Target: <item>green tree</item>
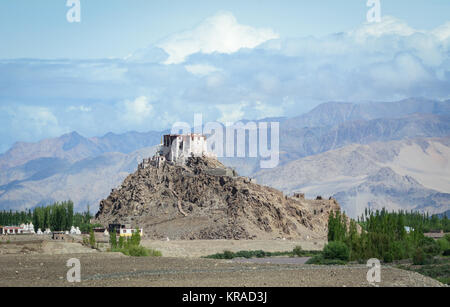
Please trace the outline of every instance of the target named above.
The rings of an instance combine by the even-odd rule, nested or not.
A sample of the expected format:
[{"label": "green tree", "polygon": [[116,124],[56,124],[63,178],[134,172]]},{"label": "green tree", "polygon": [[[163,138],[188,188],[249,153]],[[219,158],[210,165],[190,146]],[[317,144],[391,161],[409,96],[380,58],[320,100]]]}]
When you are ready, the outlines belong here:
[{"label": "green tree", "polygon": [[111,249],[116,249],[117,247],[117,240],[116,231],[114,228],[110,233],[110,243]]},{"label": "green tree", "polygon": [[91,247],[91,248],[95,248],[95,244],[96,242],[95,238],[95,234],[93,230],[94,229],[91,229],[89,239],[89,243]]}]

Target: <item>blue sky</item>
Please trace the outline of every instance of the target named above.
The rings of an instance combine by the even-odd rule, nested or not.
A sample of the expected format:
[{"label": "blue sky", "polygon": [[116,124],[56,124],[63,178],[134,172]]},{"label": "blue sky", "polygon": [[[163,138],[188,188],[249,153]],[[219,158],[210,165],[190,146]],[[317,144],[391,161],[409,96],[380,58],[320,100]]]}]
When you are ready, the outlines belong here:
[{"label": "blue sky", "polygon": [[[367,9],[365,0],[346,0],[342,1],[330,0],[311,1],[299,0],[229,0],[225,1],[211,0],[94,0],[81,0],[82,10],[82,22],[78,24],[71,24],[66,21],[66,0],[31,1],[27,0],[1,0],[0,5],[0,37],[1,41],[0,58],[93,58],[122,57],[174,33],[192,28],[206,18],[222,10],[232,12],[240,23],[257,27],[269,27],[277,31],[282,37],[312,36],[320,36],[336,32],[346,31],[361,24],[365,21]],[[428,30],[436,27],[449,20],[450,4],[448,0],[381,0],[382,14],[394,16],[405,21],[412,27]]]},{"label": "blue sky", "polygon": [[450,2],[446,0],[413,1],[409,0],[381,0],[382,22],[368,25],[366,0],[277,1],[257,0],[235,1],[215,1],[81,0],[81,23],[69,23],[66,19],[67,8],[64,0],[29,1],[25,0],[2,0],[0,5],[0,152],[6,151],[15,141],[36,141],[76,130],[86,136],[102,135],[110,131],[118,133],[133,130],[142,131],[166,129],[175,121],[192,121],[194,112],[202,112],[206,120],[230,121],[277,116],[291,116],[303,113],[320,103],[330,101],[387,101],[419,96],[442,100],[450,98]]}]

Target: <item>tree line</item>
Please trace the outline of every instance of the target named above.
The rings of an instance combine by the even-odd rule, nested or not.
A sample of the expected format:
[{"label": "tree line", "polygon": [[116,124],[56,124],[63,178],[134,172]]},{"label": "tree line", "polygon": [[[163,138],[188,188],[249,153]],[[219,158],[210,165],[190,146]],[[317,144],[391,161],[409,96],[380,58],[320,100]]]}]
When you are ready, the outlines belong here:
[{"label": "tree line", "polygon": [[[431,215],[431,216],[427,213],[422,213],[415,211],[409,211],[400,210],[394,213],[400,218],[401,218],[405,226],[408,226],[412,228],[419,229],[423,232],[439,231],[450,232],[450,222],[446,214],[441,218],[437,215]],[[366,221],[370,215],[376,213],[366,207],[364,214],[358,217],[358,223],[364,226]],[[381,210],[381,214],[385,214],[387,210]]]},{"label": "tree line", "polygon": [[32,210],[18,211],[0,211],[0,225],[7,226],[18,225],[32,222],[36,231],[40,228],[43,232],[46,228],[52,231],[68,231],[72,226],[79,227],[82,232],[89,232],[93,225],[89,224],[92,217],[88,206],[87,211],[79,213],[74,213],[74,206],[73,202],[69,200],[70,201],[56,202],[47,206],[42,206],[36,207]]},{"label": "tree line", "polygon": [[[366,210],[365,214],[358,221],[350,220],[343,214],[338,211],[330,214],[329,218],[328,239],[329,242],[337,242],[345,244],[348,248],[349,252],[349,260],[356,261],[360,261],[375,258],[388,262],[417,257],[427,257],[436,255],[449,248],[446,242],[438,242],[424,236],[424,230],[437,225],[443,225],[449,221],[437,223],[433,219],[417,213],[395,212],[389,212],[384,209],[375,211]],[[404,226],[410,226],[409,232]]]}]

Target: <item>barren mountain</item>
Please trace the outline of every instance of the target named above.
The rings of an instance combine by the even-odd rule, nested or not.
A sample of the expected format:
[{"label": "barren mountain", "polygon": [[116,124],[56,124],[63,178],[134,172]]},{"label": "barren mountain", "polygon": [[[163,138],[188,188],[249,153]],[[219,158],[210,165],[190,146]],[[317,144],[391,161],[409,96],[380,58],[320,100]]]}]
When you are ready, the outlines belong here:
[{"label": "barren mountain", "polygon": [[351,217],[361,213],[365,207],[396,209],[412,209],[425,210],[435,214],[450,209],[450,138],[446,138],[431,138],[385,142],[377,142],[365,145],[355,144],[320,154],[311,156],[287,163],[274,169],[262,171],[256,174],[257,181],[289,193],[296,191],[305,192],[308,196],[319,195],[333,195]]},{"label": "barren mountain", "polygon": [[365,121],[383,118],[387,119],[398,118],[416,114],[450,115],[450,100],[444,101],[435,101],[422,98],[410,98],[401,101],[385,102],[354,103],[342,102],[330,102],[321,104],[306,114],[291,118],[284,121],[285,126],[291,128],[335,126],[339,125],[345,122],[358,121]]},{"label": "barren mountain", "polygon": [[[302,158],[341,148],[348,145],[355,144],[367,144],[375,142],[384,142],[394,140],[398,140],[425,137],[445,137],[450,135],[450,116],[426,114],[414,114],[399,118],[387,118],[368,120],[348,121],[335,126],[319,127],[310,127],[294,126],[287,121],[280,124],[280,164],[284,164]],[[246,176],[252,176],[260,170],[258,159],[254,158],[227,158],[221,160],[229,166],[234,167]]]},{"label": "barren mountain", "polygon": [[336,210],[340,208],[335,200],[309,200],[284,196],[280,191],[253,183],[248,178],[231,175],[232,171],[215,159],[203,158],[190,158],[185,166],[177,166],[167,162],[160,166],[152,165],[146,168],[139,168],[137,172],[127,177],[119,189],[113,190],[109,197],[101,202],[99,211],[96,216],[96,221],[106,225],[110,223],[126,223],[145,228],[147,235],[153,238],[190,239],[244,239],[267,238],[304,238],[308,237],[322,238],[326,235],[329,210]]},{"label": "barren mountain", "polygon": [[108,153],[71,163],[66,160],[54,158],[44,158],[31,161],[23,165],[0,172],[0,208],[5,209],[21,210],[39,205],[47,205],[57,201],[72,199],[77,210],[85,210],[89,204],[92,210],[96,210],[101,199],[107,196],[113,187],[118,186],[127,175],[136,170],[136,166],[143,158],[154,154],[155,148],[144,148],[129,154],[117,153]]},{"label": "barren mountain", "polygon": [[0,155],[0,170],[4,170],[14,167],[23,165],[31,161],[44,158],[55,158],[55,161],[64,160],[70,163],[98,156],[104,153],[115,152],[128,154],[142,148],[157,145],[160,141],[161,133],[151,131],[147,133],[131,132],[120,134],[109,133],[101,137],[86,138],[75,132],[63,135],[57,138],[46,139],[36,143],[27,143],[21,142],[17,143],[8,151]]},{"label": "barren mountain", "polygon": [[435,190],[426,189],[411,176],[401,176],[397,174],[390,168],[386,167],[381,169],[376,173],[367,177],[363,183],[346,191],[339,192],[333,195],[345,204],[346,211],[352,216],[361,215],[365,207],[376,209],[387,208],[393,210],[412,210],[426,212],[433,214],[444,212],[450,208],[450,193],[442,193]]}]

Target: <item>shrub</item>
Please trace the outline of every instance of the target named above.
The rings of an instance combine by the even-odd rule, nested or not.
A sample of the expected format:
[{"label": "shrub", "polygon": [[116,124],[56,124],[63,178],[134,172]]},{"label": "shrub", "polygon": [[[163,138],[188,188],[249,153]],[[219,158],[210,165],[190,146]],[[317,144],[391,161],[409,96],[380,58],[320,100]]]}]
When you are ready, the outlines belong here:
[{"label": "shrub", "polygon": [[120,252],[124,254],[125,255],[133,257],[149,257],[147,256],[154,257],[161,257],[162,253],[158,250],[148,249],[142,246],[135,246],[131,245],[123,248],[119,248],[111,249],[112,252]]},{"label": "shrub", "polygon": [[392,254],[393,260],[399,260],[403,259],[408,258],[408,247],[405,241],[394,241],[392,245]]},{"label": "shrub", "polygon": [[223,256],[224,258],[222,259],[233,259],[234,257],[234,253],[230,251],[226,250],[228,251],[224,251]]},{"label": "shrub", "polygon": [[[227,258],[230,257],[231,257],[231,252],[227,252],[229,253],[225,255],[226,258],[224,259],[240,258],[244,258],[249,259],[253,257],[253,253],[250,251],[239,251],[235,253],[233,253],[232,258]],[[225,251],[224,255],[226,253]]]},{"label": "shrub", "polygon": [[441,248],[439,244],[434,239],[425,237],[421,239],[419,243],[419,247],[422,249],[425,254],[433,256],[440,254],[441,250]]},{"label": "shrub", "polygon": [[446,238],[442,238],[438,240],[437,241],[437,242],[439,246],[441,251],[443,252],[449,249],[450,249],[450,242],[445,239]]},{"label": "shrub", "polygon": [[394,258],[394,257],[392,252],[388,252],[384,254],[383,260],[385,263],[389,263],[393,262]]},{"label": "shrub", "polygon": [[413,264],[416,265],[421,265],[425,264],[425,254],[421,248],[417,249],[413,257]]},{"label": "shrub", "polygon": [[265,258],[267,256],[265,252],[261,250],[259,250],[255,252],[255,256],[258,258]]},{"label": "shrub", "polygon": [[150,257],[160,257],[162,256],[162,252],[157,250],[151,249],[147,249]]},{"label": "shrub", "polygon": [[350,256],[350,251],[348,247],[345,243],[338,241],[328,243],[324,248],[323,251],[323,258],[326,259],[331,259],[335,260],[336,259],[344,261],[348,261]]},{"label": "shrub", "polygon": [[149,256],[149,253],[147,249],[141,246],[131,246],[128,248],[123,250],[123,253],[126,255],[136,257],[144,257]]},{"label": "shrub", "polygon": [[450,249],[448,249],[444,251],[443,254],[445,256],[450,256]]},{"label": "shrub", "polygon": [[293,250],[293,254],[298,257],[301,257],[303,255],[303,251],[301,246],[296,246]]},{"label": "shrub", "polygon": [[424,265],[432,263],[432,256],[428,254],[426,254],[422,248],[418,248],[415,252],[413,258],[413,264],[416,265]]},{"label": "shrub", "polygon": [[450,241],[450,234],[446,234],[444,237],[444,239],[448,241],[449,243]]},{"label": "shrub", "polygon": [[308,260],[306,263],[307,264],[326,265],[343,265],[347,263],[347,262],[342,260],[336,259],[326,259],[322,256],[324,255],[316,255]]}]

